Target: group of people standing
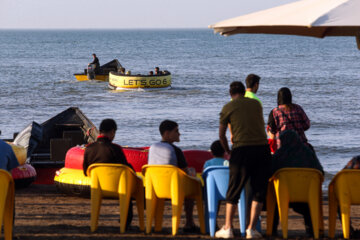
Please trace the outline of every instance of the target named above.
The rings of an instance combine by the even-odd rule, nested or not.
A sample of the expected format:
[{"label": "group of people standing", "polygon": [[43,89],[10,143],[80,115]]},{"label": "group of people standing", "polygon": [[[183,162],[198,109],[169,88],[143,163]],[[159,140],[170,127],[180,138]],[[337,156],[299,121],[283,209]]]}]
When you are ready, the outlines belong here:
[{"label": "group of people standing", "polygon": [[[229,185],[226,198],[226,211],[225,224],[220,230],[216,232],[215,237],[224,238],[233,238],[232,223],[236,206],[241,192],[248,180],[252,191],[252,198],[249,221],[246,232],[246,238],[261,238],[262,236],[255,228],[265,200],[268,180],[271,175],[277,170],[284,167],[311,167],[324,171],[313,149],[310,148],[304,132],[310,127],[310,121],[301,106],[293,103],[290,88],[281,88],[278,92],[278,106],[270,112],[267,128],[270,139],[275,141],[275,149],[278,149],[272,157],[266,133],[261,101],[255,94],[259,87],[260,77],[254,74],[249,74],[246,79],[246,87],[240,82],[231,82],[229,92],[232,100],[224,106],[220,114],[219,138],[224,148],[230,156],[230,174]],[[312,234],[311,220],[307,204],[293,206],[294,210],[304,215],[307,233]],[[231,152],[226,137],[227,127],[230,127],[232,147]],[[276,235],[276,223],[272,233]]]}]

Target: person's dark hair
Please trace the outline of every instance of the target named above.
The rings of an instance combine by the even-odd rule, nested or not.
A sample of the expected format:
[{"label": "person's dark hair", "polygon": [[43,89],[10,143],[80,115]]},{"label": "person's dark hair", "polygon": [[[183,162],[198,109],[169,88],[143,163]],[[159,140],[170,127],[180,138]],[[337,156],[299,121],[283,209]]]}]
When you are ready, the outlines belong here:
[{"label": "person's dark hair", "polygon": [[176,128],[179,125],[175,122],[170,120],[165,120],[162,122],[161,123],[159,127],[160,134],[162,135],[166,132],[164,131],[170,131]]},{"label": "person's dark hair", "polygon": [[239,94],[244,95],[245,93],[245,87],[243,83],[238,81],[235,81],[230,84],[230,91],[229,89],[230,95]]},{"label": "person's dark hair", "polygon": [[278,93],[278,97],[277,100],[278,106],[281,105],[286,105],[287,108],[291,108],[292,102],[292,95],[290,89],[286,87],[282,87],[284,88],[279,89]]},{"label": "person's dark hair", "polygon": [[210,148],[212,153],[215,157],[223,157],[223,156],[225,152],[225,151],[221,144],[219,140],[217,140],[212,143]]},{"label": "person's dark hair", "polygon": [[96,54],[95,53],[91,54],[96,57]]},{"label": "person's dark hair", "polygon": [[106,133],[112,131],[110,130],[115,130],[115,131],[117,130],[117,126],[116,122],[112,119],[106,119],[102,120],[102,121],[100,125],[100,132],[102,133]]},{"label": "person's dark hair", "polygon": [[255,84],[259,83],[259,82],[261,78],[257,75],[253,74],[249,74],[247,77],[245,83],[246,81],[246,88],[252,88],[256,85]]}]

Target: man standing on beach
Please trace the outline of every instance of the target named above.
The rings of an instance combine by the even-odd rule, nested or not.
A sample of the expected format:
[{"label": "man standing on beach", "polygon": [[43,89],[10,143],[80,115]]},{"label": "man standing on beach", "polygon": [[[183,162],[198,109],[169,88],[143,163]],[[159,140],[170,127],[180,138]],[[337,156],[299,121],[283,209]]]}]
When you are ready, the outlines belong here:
[{"label": "man standing on beach", "polygon": [[260,102],[261,106],[262,104],[262,103],[258,97],[256,95],[257,91],[259,87],[260,76],[253,74],[249,74],[246,79],[246,88],[245,97],[249,98],[254,99]]},{"label": "man standing on beach", "polygon": [[[87,175],[86,171],[91,164],[98,163],[113,163],[124,164],[128,166],[133,169],[133,168],[127,161],[122,149],[120,145],[112,143],[113,139],[114,139],[117,128],[116,122],[112,119],[104,119],[100,125],[100,134],[97,138],[96,142],[92,143],[86,147],[84,155],[83,169],[85,176]],[[129,227],[133,216],[132,209],[132,204],[130,200],[128,216],[126,226]]]},{"label": "man standing on beach", "polygon": [[[178,125],[176,122],[169,120],[165,120],[160,124],[159,129],[162,139],[162,141],[155,143],[150,146],[148,157],[148,165],[173,165],[178,167],[184,170],[187,174],[192,176],[196,176],[196,171],[192,168],[188,168],[186,160],[182,150],[173,144],[175,142],[180,142],[180,135]],[[193,219],[193,214],[194,200],[185,200],[185,204],[186,222],[183,232],[199,232],[199,228],[195,226]]]},{"label": "man standing on beach", "polygon": [[[245,97],[257,100],[262,106],[262,103],[256,94],[258,90],[259,86],[260,77],[257,75],[253,74],[249,74],[246,78],[245,82],[246,84],[246,88]],[[252,192],[251,187],[249,181],[247,181],[245,188],[246,195],[245,193],[246,199],[246,207],[249,208],[250,208],[252,200]],[[249,211],[247,211],[246,218],[246,225],[247,223],[248,225],[250,216],[249,215]]]},{"label": "man standing on beach", "polygon": [[[225,224],[220,230],[216,232],[215,237],[220,238],[233,238],[232,222],[241,191],[250,177],[250,183],[253,193],[253,198],[250,213],[250,219],[248,227],[246,231],[246,238],[261,238],[262,234],[255,230],[256,225],[265,199],[270,166],[271,156],[264,127],[264,122],[262,108],[261,104],[256,100],[244,97],[245,91],[244,85],[240,82],[234,82],[230,84],[230,93],[232,100],[224,106],[220,114],[220,118],[219,135],[221,143],[227,153],[231,156],[229,162],[230,176],[226,199],[226,213]],[[233,144],[232,151],[230,151],[226,135],[226,131],[229,123],[231,127]]]}]

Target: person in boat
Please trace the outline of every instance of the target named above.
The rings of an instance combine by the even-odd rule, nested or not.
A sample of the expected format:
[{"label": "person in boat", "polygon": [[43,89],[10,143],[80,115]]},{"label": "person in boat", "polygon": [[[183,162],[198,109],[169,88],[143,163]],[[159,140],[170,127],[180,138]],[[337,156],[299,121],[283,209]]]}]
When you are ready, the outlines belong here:
[{"label": "person in boat", "polygon": [[[188,175],[192,176],[196,176],[196,172],[194,168],[189,168],[182,150],[172,143],[180,141],[180,135],[178,125],[176,122],[169,120],[165,120],[160,124],[159,129],[162,140],[159,142],[152,144],[149,149],[148,160],[148,165],[173,165],[178,167],[184,170]],[[186,219],[186,223],[183,232],[199,232],[199,228],[194,224],[193,217],[193,213],[194,201],[186,199],[184,204],[185,206]]]},{"label": "person in boat", "polygon": [[93,58],[93,61],[87,65],[91,65],[91,64],[95,65],[95,70],[94,68],[95,73],[99,73],[100,71],[100,64],[99,60],[96,55],[95,53],[92,54]]},{"label": "person in boat", "polygon": [[[124,164],[128,166],[133,169],[132,165],[127,162],[126,158],[121,146],[113,143],[112,142],[115,136],[117,130],[117,126],[116,122],[112,119],[104,119],[101,123],[99,128],[100,130],[100,134],[95,142],[88,145],[85,150],[84,156],[83,169],[85,176],[87,175],[86,171],[91,164],[98,163],[113,163]],[[130,200],[129,211],[126,226],[128,229],[132,220],[133,215],[132,208],[132,204]]]},{"label": "person in boat", "polygon": [[14,152],[12,149],[12,147],[4,141],[2,140],[0,140],[0,169],[2,169],[10,172],[13,168],[15,168],[20,165],[19,164]]},{"label": "person in boat", "polygon": [[160,71],[159,67],[155,67],[155,73],[153,74],[158,75],[162,75],[162,73]]},{"label": "person in boat", "polygon": [[125,71],[126,71],[124,67],[122,67],[119,69],[119,73],[125,75]]},{"label": "person in boat", "polygon": [[[219,135],[220,141],[226,152],[231,156],[229,162],[230,175],[228,188],[226,196],[226,207],[225,224],[220,230],[215,233],[216,238],[234,238],[232,226],[235,211],[241,192],[245,186],[246,182],[250,179],[250,183],[253,194],[250,212],[250,220],[246,230],[246,238],[262,238],[262,235],[255,228],[265,199],[268,181],[270,174],[271,156],[264,127],[264,121],[262,107],[259,101],[245,97],[245,86],[240,81],[235,81],[230,84],[229,92],[232,100],[223,107],[220,113]],[[230,150],[226,136],[228,124],[231,126],[233,144],[231,152]]]}]

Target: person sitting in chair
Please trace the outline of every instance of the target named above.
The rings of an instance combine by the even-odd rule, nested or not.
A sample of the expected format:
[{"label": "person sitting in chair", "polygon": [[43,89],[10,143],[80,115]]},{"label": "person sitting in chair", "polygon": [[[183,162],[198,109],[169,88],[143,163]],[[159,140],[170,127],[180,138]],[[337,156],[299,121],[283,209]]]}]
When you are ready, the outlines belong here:
[{"label": "person sitting in chair", "polygon": [[[194,168],[189,168],[184,155],[181,149],[176,146],[172,143],[180,141],[180,135],[178,125],[176,122],[169,120],[165,120],[160,124],[159,129],[162,139],[160,142],[155,143],[150,146],[148,157],[148,165],[173,165],[178,167],[184,170],[188,175],[192,176],[196,176],[196,172]],[[193,217],[193,213],[194,201],[186,199],[185,202],[186,224],[183,230],[185,232],[198,232],[201,230],[194,224]]]},{"label": "person sitting in chair", "polygon": [[[133,169],[132,165],[127,162],[126,158],[121,146],[116,144],[112,143],[117,129],[117,123],[112,119],[104,119],[100,125],[100,134],[95,142],[88,145],[85,150],[84,157],[83,166],[83,170],[86,177],[87,173],[87,170],[90,165],[96,163],[114,163],[123,164],[128,166]],[[128,216],[126,224],[126,229],[130,226],[132,219],[133,215],[132,208],[132,204],[130,200]]]},{"label": "person sitting in chair", "polygon": [[224,149],[221,144],[220,140],[217,140],[212,143],[210,148],[211,150],[211,152],[214,158],[211,159],[206,161],[204,164],[203,169],[204,169],[211,166],[229,166],[229,161],[224,159],[225,150]]},{"label": "person sitting in chair", "polygon": [[[324,173],[323,168],[318,159],[316,155],[310,148],[307,144],[303,143],[299,135],[293,130],[286,130],[281,132],[279,138],[280,138],[281,146],[275,153],[273,156],[272,165],[272,172],[274,173],[278,170],[282,168],[287,168],[291,167],[300,168],[313,168],[318,170]],[[290,203],[290,207],[296,212],[302,214],[304,218],[305,226],[307,235],[313,236],[313,231],[309,207],[307,203]],[[278,222],[278,211],[275,211],[273,233],[273,235],[276,235],[277,228]]]}]

